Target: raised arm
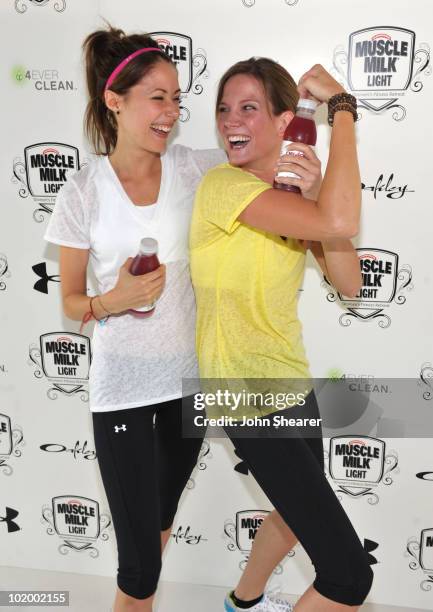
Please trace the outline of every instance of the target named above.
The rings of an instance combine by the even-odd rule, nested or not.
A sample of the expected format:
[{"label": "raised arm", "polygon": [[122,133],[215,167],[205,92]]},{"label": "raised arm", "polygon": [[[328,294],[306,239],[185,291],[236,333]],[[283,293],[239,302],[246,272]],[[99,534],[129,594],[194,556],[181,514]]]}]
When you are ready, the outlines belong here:
[{"label": "raised arm", "polygon": [[[358,233],[361,201],[361,182],[357,157],[355,132],[352,114],[346,111],[340,111],[335,114],[331,137],[329,156],[327,166],[317,201],[309,200],[298,195],[274,189],[265,191],[249,204],[239,216],[239,221],[272,233],[303,239],[320,241],[338,238],[351,238]],[[320,66],[315,66],[301,78],[299,87],[301,95],[305,96],[307,92],[322,101],[328,101],[331,96],[345,90]]]},{"label": "raised arm", "polygon": [[362,278],[358,255],[350,240],[340,239],[335,239],[327,241],[311,243],[311,251],[329,282],[342,294],[348,297],[355,297],[359,291],[362,285]]}]

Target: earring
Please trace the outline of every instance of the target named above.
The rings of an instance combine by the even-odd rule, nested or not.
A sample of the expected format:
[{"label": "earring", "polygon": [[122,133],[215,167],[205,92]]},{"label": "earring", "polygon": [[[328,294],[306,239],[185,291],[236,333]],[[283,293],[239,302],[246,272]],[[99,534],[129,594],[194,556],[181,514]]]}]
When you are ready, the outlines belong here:
[{"label": "earring", "polygon": [[120,110],[116,110],[116,114],[119,115],[120,114]]}]

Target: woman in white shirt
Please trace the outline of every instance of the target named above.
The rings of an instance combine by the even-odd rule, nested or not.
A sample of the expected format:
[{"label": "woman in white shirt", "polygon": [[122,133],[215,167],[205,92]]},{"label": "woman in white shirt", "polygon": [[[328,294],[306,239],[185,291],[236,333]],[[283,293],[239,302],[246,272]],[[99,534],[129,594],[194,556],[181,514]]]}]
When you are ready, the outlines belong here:
[{"label": "woman in white shirt", "polygon": [[[168,540],[178,501],[197,459],[202,440],[195,438],[182,438],[182,378],[198,378],[195,350],[195,304],[188,266],[188,234],[194,191],[204,172],[227,158],[223,151],[197,151],[178,145],[167,148],[167,139],[179,116],[180,92],[176,67],[149,36],[139,34],[127,36],[120,30],[110,29],[93,32],[84,42],[89,100],[85,120],[87,134],[99,157],[70,178],[59,193],[45,239],[60,246],[60,269],[64,313],[71,319],[81,320],[90,315],[101,322],[95,326],[92,343],[93,359],[90,372],[90,403],[98,461],[116,533],[119,562],[114,612],[129,610],[150,611],[161,568],[161,553]],[[148,236],[158,240],[158,257],[163,264],[156,270],[141,276],[130,275],[129,268],[142,238]],[[98,283],[98,295],[88,298],[86,280],[89,257]],[[126,311],[150,304],[158,300],[152,317],[140,318]]]}]

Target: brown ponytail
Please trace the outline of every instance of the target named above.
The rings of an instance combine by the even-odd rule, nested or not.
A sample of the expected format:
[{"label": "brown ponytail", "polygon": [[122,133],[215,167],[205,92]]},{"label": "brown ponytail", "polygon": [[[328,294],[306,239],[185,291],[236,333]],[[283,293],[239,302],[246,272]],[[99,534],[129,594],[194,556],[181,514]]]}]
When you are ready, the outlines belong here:
[{"label": "brown ponytail", "polygon": [[[107,30],[98,30],[87,36],[83,44],[85,59],[86,77],[89,100],[85,111],[84,124],[85,134],[92,145],[96,154],[109,155],[113,150],[117,141],[117,123],[114,113],[106,107],[104,97],[104,89],[108,78],[114,69],[130,54],[144,47],[158,47],[158,43],[148,35],[144,34],[126,35],[123,30],[113,28],[109,24]],[[109,89],[122,96],[143,77],[147,74],[156,63],[162,61],[172,63],[165,53],[151,52],[140,55],[127,65],[116,78]]]}]

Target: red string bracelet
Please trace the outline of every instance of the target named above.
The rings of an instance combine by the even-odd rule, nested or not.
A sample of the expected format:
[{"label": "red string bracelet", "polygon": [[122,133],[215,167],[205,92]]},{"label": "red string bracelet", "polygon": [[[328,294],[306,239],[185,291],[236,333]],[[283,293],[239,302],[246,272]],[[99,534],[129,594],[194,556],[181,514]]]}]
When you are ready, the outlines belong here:
[{"label": "red string bracelet", "polygon": [[[96,321],[105,322],[108,318],[109,317],[105,317],[101,319],[97,319],[97,318],[94,313],[92,304],[93,300],[100,296],[97,296],[92,296],[90,299],[89,306],[90,310],[85,313],[82,319],[79,331],[79,334],[81,334],[84,327],[92,318],[96,320]],[[106,310],[102,304],[101,302],[102,309]]]}]

